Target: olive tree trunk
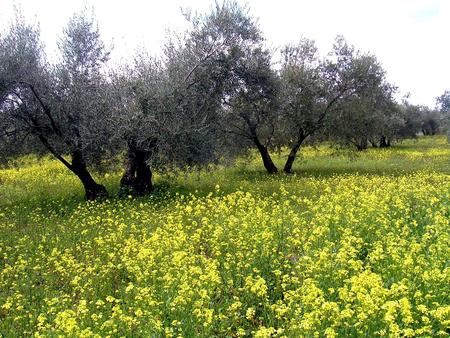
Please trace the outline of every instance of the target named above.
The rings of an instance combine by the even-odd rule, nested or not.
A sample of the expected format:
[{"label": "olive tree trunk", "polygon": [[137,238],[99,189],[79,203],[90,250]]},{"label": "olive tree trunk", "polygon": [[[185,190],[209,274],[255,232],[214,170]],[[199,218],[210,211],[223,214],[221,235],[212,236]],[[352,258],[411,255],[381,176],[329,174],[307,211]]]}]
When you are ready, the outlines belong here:
[{"label": "olive tree trunk", "polygon": [[44,146],[63,164],[73,173],[79,178],[84,188],[85,192],[85,198],[88,200],[94,200],[98,198],[103,198],[108,196],[106,188],[102,185],[97,183],[93,178],[89,172],[81,150],[78,149],[73,151],[71,154],[71,163],[68,161],[58,152],[52,147],[47,138],[43,135],[39,133],[38,137]]},{"label": "olive tree trunk", "polygon": [[80,151],[76,151],[72,153],[72,162],[70,165],[69,169],[79,178],[83,185],[85,192],[85,198],[88,200],[95,200],[95,199],[107,197],[107,190],[103,185],[99,184],[95,181],[91,175],[88,170],[85,162],[82,155]]},{"label": "olive tree trunk", "polygon": [[388,146],[390,146],[390,142],[388,138],[386,136],[382,136],[380,139],[380,148],[390,147]]},{"label": "olive tree trunk", "polygon": [[127,195],[129,194],[137,196],[143,196],[148,194],[153,190],[152,179],[152,173],[150,167],[147,163],[149,152],[139,150],[129,147],[125,171],[120,181],[120,186],[119,195]]},{"label": "olive tree trunk", "polygon": [[366,138],[363,138],[361,139],[355,143],[356,146],[358,151],[362,151],[367,149],[368,147],[368,142]]},{"label": "olive tree trunk", "polygon": [[278,170],[273,161],[271,158],[269,151],[267,146],[263,145],[257,137],[254,137],[253,140],[260,154],[263,161],[263,164],[265,168],[269,174],[274,174],[278,172]]},{"label": "olive tree trunk", "polygon": [[302,144],[306,138],[308,136],[306,136],[302,134],[292,146],[286,162],[283,171],[286,173],[292,173],[292,167],[294,162],[296,158],[297,153]]}]

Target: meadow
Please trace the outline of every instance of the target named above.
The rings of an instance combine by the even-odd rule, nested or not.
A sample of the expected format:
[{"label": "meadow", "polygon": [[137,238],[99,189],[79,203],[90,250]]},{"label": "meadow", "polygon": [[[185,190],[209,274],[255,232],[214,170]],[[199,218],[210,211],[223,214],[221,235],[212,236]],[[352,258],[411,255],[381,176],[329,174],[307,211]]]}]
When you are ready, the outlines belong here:
[{"label": "meadow", "polygon": [[[50,158],[25,157],[11,162],[0,171],[0,336],[69,337],[373,337],[448,337],[450,333],[450,147],[443,136],[407,140],[388,149],[370,149],[364,152],[321,146],[304,148],[294,167],[294,175],[265,175],[257,156],[240,159],[233,167],[211,167],[203,170],[155,176],[155,193],[145,198],[114,198],[93,202],[84,202],[82,186],[62,165]],[[96,176],[112,193],[117,192],[120,171]],[[281,165],[283,157],[275,156]]]}]

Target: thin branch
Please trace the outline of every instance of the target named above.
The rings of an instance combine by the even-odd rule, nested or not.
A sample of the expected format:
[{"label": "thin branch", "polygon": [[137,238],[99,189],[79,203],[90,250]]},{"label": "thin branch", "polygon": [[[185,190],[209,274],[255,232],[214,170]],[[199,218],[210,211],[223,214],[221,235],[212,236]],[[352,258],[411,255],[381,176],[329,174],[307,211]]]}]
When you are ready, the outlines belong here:
[{"label": "thin branch", "polygon": [[[209,58],[215,53],[217,49],[213,51],[214,46],[216,42],[216,39],[214,39],[214,40],[211,44],[210,48],[208,49],[207,53],[191,70],[185,78],[184,81],[184,83],[186,83],[195,71]],[[189,84],[187,88],[189,89],[190,88],[192,84]]]},{"label": "thin branch", "polygon": [[24,129],[13,129],[15,130],[6,131],[1,134],[0,133],[0,138],[5,136],[7,137],[12,136],[17,133],[21,131],[24,131]]},{"label": "thin branch", "polygon": [[57,126],[55,121],[52,116],[50,108],[43,102],[40,96],[37,91],[32,84],[25,82],[22,81],[18,83],[21,84],[28,86],[35,97],[41,106],[44,112],[49,119],[53,130],[58,136],[62,136],[62,134],[60,130]]}]

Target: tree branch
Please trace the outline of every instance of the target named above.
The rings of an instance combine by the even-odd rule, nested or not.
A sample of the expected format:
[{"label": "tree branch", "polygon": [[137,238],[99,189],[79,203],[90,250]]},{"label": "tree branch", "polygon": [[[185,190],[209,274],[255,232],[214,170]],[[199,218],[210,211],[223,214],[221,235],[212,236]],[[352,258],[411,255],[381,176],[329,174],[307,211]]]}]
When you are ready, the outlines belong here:
[{"label": "tree branch", "polygon": [[44,112],[49,119],[53,130],[58,136],[62,136],[62,134],[60,130],[57,126],[55,121],[52,116],[50,108],[43,102],[40,96],[37,91],[32,84],[22,81],[17,84],[21,84],[29,87],[34,96],[37,100],[42,108]]}]

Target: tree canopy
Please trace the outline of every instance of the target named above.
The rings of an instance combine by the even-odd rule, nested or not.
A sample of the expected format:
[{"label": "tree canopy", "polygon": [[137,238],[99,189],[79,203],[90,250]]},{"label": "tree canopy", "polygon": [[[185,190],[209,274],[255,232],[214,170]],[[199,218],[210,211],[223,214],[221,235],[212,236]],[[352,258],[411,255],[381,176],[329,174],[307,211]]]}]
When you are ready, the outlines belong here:
[{"label": "tree canopy", "polygon": [[76,175],[83,185],[88,199],[106,196],[106,189],[95,181],[89,170],[92,166],[101,167],[106,159],[124,159],[124,171],[121,180],[120,194],[146,195],[152,191],[152,170],[167,171],[172,169],[206,165],[235,157],[250,149],[258,150],[267,173],[277,173],[278,169],[271,157],[272,150],[287,149],[287,156],[283,171],[290,174],[297,154],[304,143],[325,140],[340,144],[352,145],[362,151],[370,145],[385,147],[396,141],[419,134],[430,135],[443,131],[445,118],[450,110],[450,94],[448,90],[437,99],[437,109],[412,105],[406,100],[399,103],[395,101],[396,87],[387,81],[385,70],[374,54],[359,50],[338,35],[330,52],[322,56],[313,40],[301,37],[297,43],[280,47],[280,54],[268,47],[257,22],[248,9],[232,1],[216,3],[207,13],[183,12],[188,24],[186,31],[169,34],[158,57],[145,50],[135,53],[133,59],[113,68],[109,62],[110,50],[102,39],[95,17],[86,10],[73,15],[64,29],[58,45],[60,58],[55,62],[50,62],[45,53],[38,26],[28,24],[20,14],[0,37],[0,150],[4,158],[27,153],[50,153]]}]

